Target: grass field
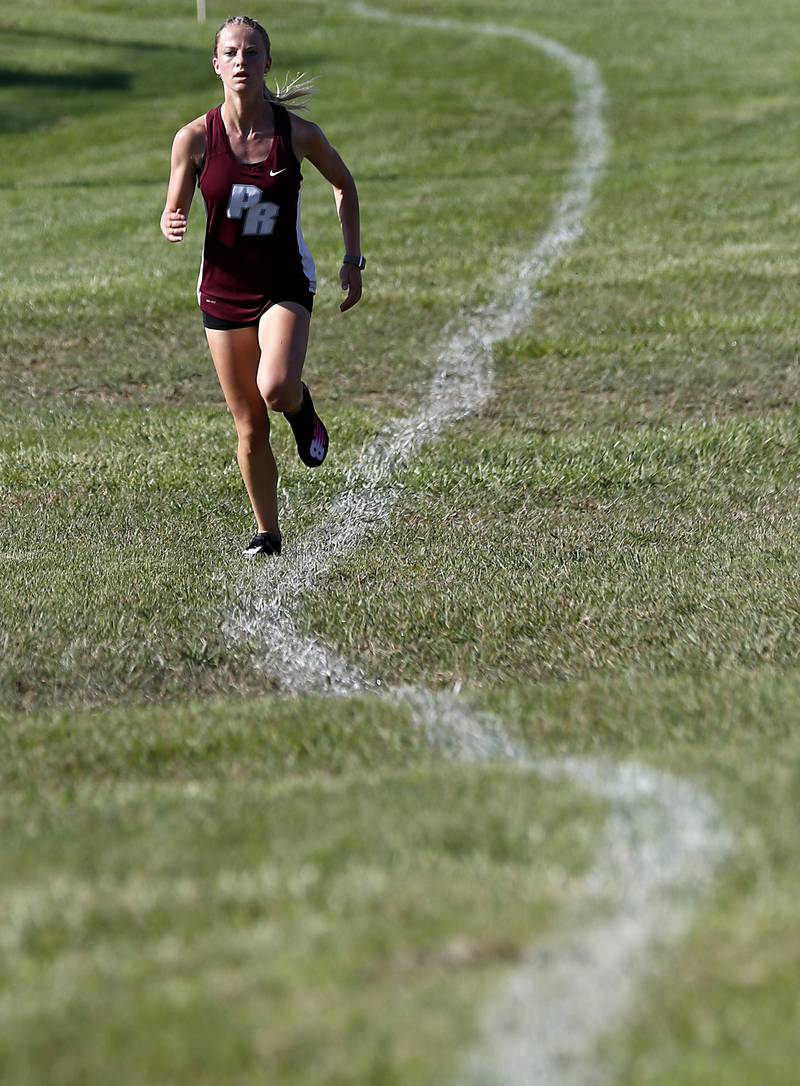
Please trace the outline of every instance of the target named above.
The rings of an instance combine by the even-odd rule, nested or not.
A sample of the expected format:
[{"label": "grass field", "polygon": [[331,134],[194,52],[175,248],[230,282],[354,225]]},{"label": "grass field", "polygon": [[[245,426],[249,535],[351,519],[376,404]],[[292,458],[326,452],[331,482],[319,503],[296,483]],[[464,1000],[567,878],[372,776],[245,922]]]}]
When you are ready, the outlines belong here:
[{"label": "grass field", "polygon": [[[19,1086],[260,1083],[419,1086],[448,1081],[474,1038],[479,1011],[508,970],[560,922],[597,849],[607,808],[575,787],[530,777],[506,766],[453,766],[431,748],[400,702],[285,694],[264,653],[270,634],[232,642],[224,630],[238,593],[241,548],[252,529],[227,416],[205,347],[193,294],[203,227],[199,201],[183,246],[167,246],[158,232],[173,132],[219,100],[208,57],[214,28],[230,11],[210,0],[208,25],[197,27],[193,1],[33,0],[0,15],[0,288],[0,780],[0,1080]],[[492,398],[404,467],[392,517],[304,596],[299,625],[388,683],[463,690],[532,752],[641,761],[694,782],[713,798],[736,845],[686,939],[647,981],[634,1019],[611,1033],[600,1052],[620,1086],[795,1086],[800,1045],[800,833],[800,554],[797,331],[796,62],[800,32],[787,0],[635,3],[630,0],[437,0],[432,13],[538,31],[597,61],[606,87],[611,152],[581,240],[545,281],[528,329],[496,347]],[[326,184],[305,169],[304,230],[321,272],[307,373],[335,442],[324,470],[308,474],[297,461],[282,419],[274,425],[286,552],[320,521],[366,441],[419,402],[454,314],[471,321],[550,220],[573,162],[572,89],[566,70],[518,41],[366,21],[343,7],[304,2],[252,13],[270,28],[276,72],[304,70],[319,77],[313,114],[355,172],[363,205],[366,298],[352,313],[338,314],[339,230]],[[430,13],[417,0],[391,0],[393,13]]]}]

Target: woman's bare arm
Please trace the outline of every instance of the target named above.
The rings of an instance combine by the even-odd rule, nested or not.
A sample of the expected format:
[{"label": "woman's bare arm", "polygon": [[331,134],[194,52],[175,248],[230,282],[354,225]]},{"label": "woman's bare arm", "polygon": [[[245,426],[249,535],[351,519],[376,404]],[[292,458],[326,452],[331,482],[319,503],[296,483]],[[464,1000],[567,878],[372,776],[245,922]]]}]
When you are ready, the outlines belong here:
[{"label": "woman's bare arm", "polygon": [[[342,229],[345,252],[356,256],[361,254],[359,201],[355,181],[341,157],[316,124],[292,116],[292,139],[297,159],[307,158],[332,186],[338,215]],[[340,271],[341,287],[348,295],[339,307],[343,312],[359,302],[362,292],[361,271],[352,264],[342,264]]]},{"label": "woman's bare arm", "polygon": [[165,207],[160,220],[161,231],[166,240],[174,243],[182,241],[185,234],[198,171],[205,149],[205,118],[198,118],[178,131],[173,141],[171,159],[171,168]]}]

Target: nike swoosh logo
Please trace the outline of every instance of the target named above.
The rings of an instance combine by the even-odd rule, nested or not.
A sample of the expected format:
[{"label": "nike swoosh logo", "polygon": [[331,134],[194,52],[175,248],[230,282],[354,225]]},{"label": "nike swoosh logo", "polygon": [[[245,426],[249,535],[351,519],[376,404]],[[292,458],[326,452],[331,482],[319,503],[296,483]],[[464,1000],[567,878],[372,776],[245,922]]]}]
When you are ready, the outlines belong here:
[{"label": "nike swoosh logo", "polygon": [[276,171],[271,169],[270,172],[270,176],[273,177],[285,171],[287,168],[286,169],[285,167],[281,169]]}]

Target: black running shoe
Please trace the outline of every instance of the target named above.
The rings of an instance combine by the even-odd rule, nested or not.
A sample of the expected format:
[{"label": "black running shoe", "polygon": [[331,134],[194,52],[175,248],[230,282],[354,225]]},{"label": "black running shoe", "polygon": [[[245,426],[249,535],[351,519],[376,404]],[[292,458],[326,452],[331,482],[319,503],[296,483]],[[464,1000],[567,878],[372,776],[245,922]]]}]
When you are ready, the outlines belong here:
[{"label": "black running shoe", "polygon": [[254,557],[258,555],[280,555],[281,551],[281,537],[279,533],[262,532],[258,532],[253,537],[248,545],[243,551],[243,555],[247,557]]},{"label": "black running shoe", "polygon": [[303,382],[303,401],[298,411],[291,415],[284,413],[294,434],[300,459],[307,467],[312,468],[321,465],[327,455],[329,440],[326,428],[315,412],[312,398],[307,386]]}]

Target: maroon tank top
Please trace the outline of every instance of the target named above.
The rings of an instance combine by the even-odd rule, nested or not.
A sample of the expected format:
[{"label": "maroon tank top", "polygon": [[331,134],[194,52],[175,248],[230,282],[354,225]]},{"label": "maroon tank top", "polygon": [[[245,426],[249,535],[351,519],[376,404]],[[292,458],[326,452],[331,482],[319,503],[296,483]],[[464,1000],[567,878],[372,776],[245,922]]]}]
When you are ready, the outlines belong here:
[{"label": "maroon tank top", "polygon": [[316,289],[314,261],[303,239],[300,223],[300,191],[302,174],[291,144],[290,116],[285,108],[271,103],[274,115],[274,138],[265,162],[249,165],[239,162],[233,154],[219,106],[206,113],[206,156],[198,184],[206,205],[207,221],[197,293],[201,310],[224,320],[245,322],[258,320],[270,302],[300,298]]}]

